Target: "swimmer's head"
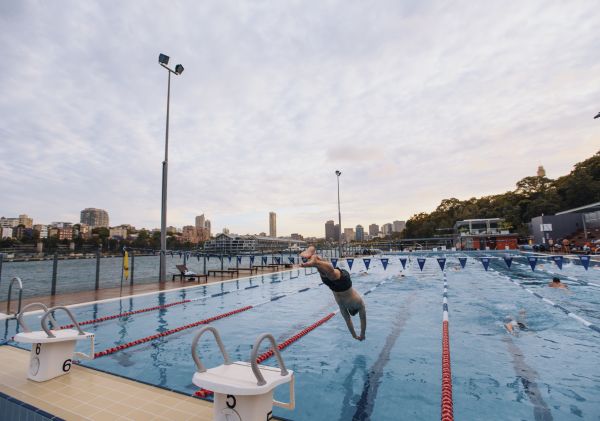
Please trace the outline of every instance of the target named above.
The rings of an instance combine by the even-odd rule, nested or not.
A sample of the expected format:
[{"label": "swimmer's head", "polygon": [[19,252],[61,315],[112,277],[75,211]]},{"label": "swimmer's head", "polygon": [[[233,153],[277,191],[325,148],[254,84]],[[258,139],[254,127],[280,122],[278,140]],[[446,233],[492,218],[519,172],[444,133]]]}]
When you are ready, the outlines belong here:
[{"label": "swimmer's head", "polygon": [[555,283],[560,283],[560,279],[558,277],[554,277],[552,281]]}]

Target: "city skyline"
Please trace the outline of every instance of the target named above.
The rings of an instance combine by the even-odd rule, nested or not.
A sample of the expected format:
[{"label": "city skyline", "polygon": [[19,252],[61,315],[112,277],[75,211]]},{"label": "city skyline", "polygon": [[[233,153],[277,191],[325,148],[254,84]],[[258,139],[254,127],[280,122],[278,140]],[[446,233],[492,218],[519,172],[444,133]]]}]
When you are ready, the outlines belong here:
[{"label": "city skyline", "polygon": [[58,7],[41,7],[34,1],[2,2],[0,20],[4,30],[0,76],[2,85],[0,134],[6,157],[0,169],[3,215],[14,216],[26,212],[37,221],[78,221],[79,211],[89,204],[109,211],[112,225],[128,224],[151,229],[160,225],[161,164],[164,152],[166,76],[156,61],[160,52],[186,67],[184,73],[172,81],[169,159],[168,225],[188,226],[201,209],[211,216],[214,233],[227,226],[232,232],[269,232],[264,216],[273,208],[278,214],[278,232],[322,237],[324,220],[337,219],[336,169],[340,170],[342,226],[351,227],[373,220],[383,224],[433,210],[443,198],[462,199],[505,192],[542,165],[550,179],[570,173],[574,164],[595,154],[600,140],[596,115],[600,93],[600,51],[593,27],[600,27],[596,2],[583,0],[575,5],[537,1],[509,4],[502,2],[448,4],[384,1],[368,6],[359,3],[291,4],[273,2],[240,5],[224,2],[214,9],[202,3],[182,2],[177,5],[125,3],[115,10],[99,2],[62,1]]}]

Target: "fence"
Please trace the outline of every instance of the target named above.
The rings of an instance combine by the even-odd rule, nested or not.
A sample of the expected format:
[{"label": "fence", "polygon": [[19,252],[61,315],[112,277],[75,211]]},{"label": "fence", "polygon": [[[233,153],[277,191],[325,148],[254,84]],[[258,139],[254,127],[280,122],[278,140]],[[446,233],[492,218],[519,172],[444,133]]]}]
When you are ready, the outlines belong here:
[{"label": "fence", "polygon": [[[24,298],[119,287],[121,283],[125,286],[136,284],[153,283],[158,282],[159,254],[142,254],[135,250],[129,250],[129,277],[121,281],[123,260],[122,256],[103,256],[98,252],[77,258],[57,253],[26,261],[9,261],[0,253],[0,302],[6,301],[9,281],[14,277],[22,278],[24,288],[23,293]],[[167,281],[171,280],[172,274],[180,274],[175,265],[185,264],[187,269],[198,274],[206,274],[208,270],[234,268],[273,263],[286,264],[299,262],[297,253],[291,252],[234,256],[210,254],[186,251],[168,251],[167,256]],[[337,250],[323,249],[318,252],[326,257],[337,257]]]}]

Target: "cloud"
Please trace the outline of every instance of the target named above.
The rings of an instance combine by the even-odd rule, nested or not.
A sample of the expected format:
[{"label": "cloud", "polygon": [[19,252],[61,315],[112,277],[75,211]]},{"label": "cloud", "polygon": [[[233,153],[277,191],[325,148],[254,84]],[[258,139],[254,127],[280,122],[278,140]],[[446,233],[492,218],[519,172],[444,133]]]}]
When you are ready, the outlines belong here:
[{"label": "cloud", "polygon": [[382,223],[432,210],[444,197],[468,197],[505,191],[543,163],[551,177],[567,173],[573,164],[595,153],[599,142],[597,121],[593,120],[600,91],[600,57],[595,28],[600,27],[595,1],[581,1],[576,5],[541,2],[436,3],[379,1],[367,6],[360,2],[194,2],[190,1],[127,3],[113,1],[40,3],[27,1],[0,4],[3,60],[0,64],[0,140],[4,157],[0,162],[1,211],[6,217],[26,212],[40,222],[77,218],[80,209],[90,206],[108,209],[113,223],[130,223],[151,228],[160,224],[161,163],[163,159],[167,73],[156,64],[159,51],[186,66],[183,75],[172,77],[169,152],[169,225],[189,225],[196,214],[205,213],[217,231],[224,226],[239,232],[267,231],[269,210],[277,211],[280,234],[322,235],[324,222],[337,214],[335,169],[341,169],[343,225]]}]

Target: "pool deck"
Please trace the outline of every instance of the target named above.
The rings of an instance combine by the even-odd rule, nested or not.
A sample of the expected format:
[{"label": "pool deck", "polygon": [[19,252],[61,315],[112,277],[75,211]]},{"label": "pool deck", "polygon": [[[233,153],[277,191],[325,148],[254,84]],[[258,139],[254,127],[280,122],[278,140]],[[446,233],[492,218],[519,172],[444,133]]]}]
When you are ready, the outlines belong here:
[{"label": "pool deck", "polygon": [[[288,268],[275,272],[269,269],[263,270],[259,269],[258,273],[251,276],[246,274],[242,276],[232,278],[228,277],[214,276],[208,277],[208,282],[200,284],[195,281],[169,281],[160,283],[156,282],[152,283],[143,283],[131,285],[124,285],[123,288],[107,288],[96,290],[92,290],[37,297],[24,298],[22,302],[22,306],[36,302],[42,303],[49,307],[73,305],[136,295],[161,291],[166,291],[185,288],[192,288],[225,281],[231,281],[264,275],[271,275],[292,269]],[[7,302],[0,302],[0,320],[6,318],[5,312],[7,307]],[[11,306],[11,312],[17,311],[17,303],[14,297]]]},{"label": "pool deck", "polygon": [[0,392],[61,418],[67,420],[121,421],[132,420],[173,420],[212,420],[212,404],[193,397],[169,391],[80,366],[74,365],[70,373],[45,382],[37,382],[27,379],[27,368],[29,364],[29,352],[10,346],[0,346]]}]

